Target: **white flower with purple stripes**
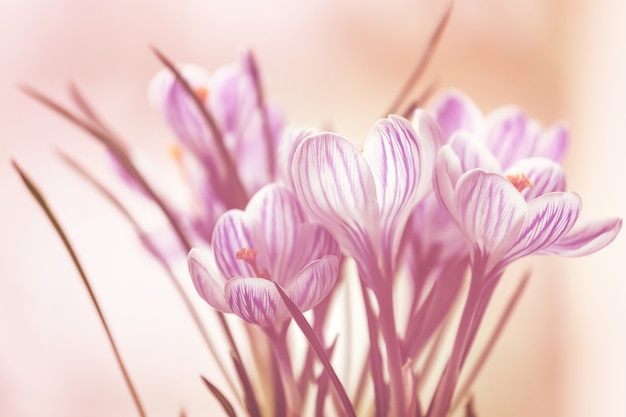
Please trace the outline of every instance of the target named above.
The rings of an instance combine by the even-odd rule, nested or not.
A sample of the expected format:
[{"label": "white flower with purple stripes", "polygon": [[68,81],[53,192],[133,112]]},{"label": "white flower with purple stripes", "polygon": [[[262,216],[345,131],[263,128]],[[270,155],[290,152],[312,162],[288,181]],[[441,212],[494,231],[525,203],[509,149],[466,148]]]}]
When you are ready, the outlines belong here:
[{"label": "white flower with purple stripes", "polygon": [[583,204],[578,194],[566,191],[566,182],[562,168],[550,159],[537,157],[520,160],[504,171],[485,145],[475,140],[467,133],[462,131],[455,134],[448,145],[441,148],[438,154],[434,179],[435,191],[440,201],[462,231],[468,244],[473,265],[485,275],[497,275],[509,264],[515,260],[533,254],[550,254],[568,256],[586,255],[601,249],[614,239],[621,227],[621,219],[613,218],[582,224],[576,224]]},{"label": "white flower with purple stripes", "polygon": [[337,243],[328,232],[319,226],[308,222],[300,205],[292,192],[283,186],[274,184],[266,186],[253,196],[245,210],[230,210],[220,217],[214,229],[211,249],[193,248],[188,257],[189,271],[198,292],[205,301],[219,311],[233,313],[249,322],[263,326],[279,324],[291,316],[276,290],[274,282],[282,286],[293,302],[303,311],[311,309],[325,298],[333,288],[338,274],[340,252]]},{"label": "white flower with purple stripes", "polygon": [[379,121],[372,128],[361,150],[338,134],[326,133],[315,134],[304,139],[295,152],[290,165],[294,189],[310,218],[326,227],[335,235],[343,250],[357,261],[367,283],[371,286],[378,278],[370,276],[380,270],[385,277],[391,277],[394,267],[393,263],[407,219],[417,204],[431,189],[431,178],[436,147],[439,140],[439,130],[430,116],[421,110],[416,112],[413,125],[402,117],[393,115]]}]

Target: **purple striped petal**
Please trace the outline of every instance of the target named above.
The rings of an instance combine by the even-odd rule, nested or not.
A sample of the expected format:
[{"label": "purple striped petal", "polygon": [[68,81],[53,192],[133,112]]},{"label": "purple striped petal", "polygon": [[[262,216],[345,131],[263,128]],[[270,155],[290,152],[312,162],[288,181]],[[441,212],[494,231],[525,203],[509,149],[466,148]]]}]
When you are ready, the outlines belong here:
[{"label": "purple striped petal", "polygon": [[246,276],[256,276],[250,265],[243,261],[236,258],[237,252],[241,249],[257,249],[262,254],[265,247],[259,247],[260,242],[252,238],[256,234],[245,224],[245,213],[240,210],[230,210],[219,218],[215,226],[212,239],[212,247],[214,251],[217,265],[224,276],[228,278]]},{"label": "purple striped petal", "polygon": [[339,258],[335,256],[326,256],[321,259],[314,261],[305,267],[284,289],[289,297],[299,308],[303,312],[309,310],[318,304],[328,296],[334,286],[338,275],[339,263]]},{"label": "purple striped petal", "polygon": [[563,123],[560,123],[553,126],[542,134],[537,142],[533,155],[534,156],[544,157],[552,160],[558,162],[562,161],[569,143],[569,129],[567,125]]},{"label": "purple striped petal", "polygon": [[[411,124],[404,118],[392,115],[388,118],[378,121],[373,127],[363,145],[363,155],[369,166],[375,182],[380,218],[380,232],[382,253],[386,263],[390,262],[395,252],[409,215],[419,201],[418,189],[423,175],[420,169],[423,164],[423,156],[417,142],[416,134]],[[430,171],[424,175],[429,179]]]},{"label": "purple striped petal", "polygon": [[529,120],[527,116],[520,109],[511,107],[503,107],[490,114],[487,119],[487,129],[485,135],[485,142],[491,151],[504,169],[506,169],[515,162],[529,156],[537,137],[540,133],[540,127],[536,122]]},{"label": "purple striped petal", "polygon": [[314,129],[291,129],[284,133],[281,138],[278,150],[278,162],[283,179],[290,189],[294,190],[291,169],[293,159],[296,149],[305,138],[316,133]]},{"label": "purple striped petal", "polygon": [[447,142],[454,132],[462,130],[469,132],[476,133],[482,130],[483,116],[480,110],[470,98],[458,91],[451,91],[446,93],[438,99],[434,107],[434,117],[436,121],[441,128],[444,140]]},{"label": "purple striped petal", "polygon": [[550,246],[539,251],[538,254],[544,255],[575,256],[585,256],[593,253],[603,248],[613,241],[621,229],[623,219],[615,218],[610,219],[579,222],[567,233],[562,236]]},{"label": "purple striped petal", "polygon": [[194,285],[200,296],[210,305],[217,310],[224,312],[231,312],[224,296],[224,287],[225,281],[223,277],[215,268],[213,254],[208,250],[193,248],[188,255],[188,269]]},{"label": "purple striped petal", "polygon": [[341,136],[330,133],[323,133],[306,138],[297,149],[294,156],[291,171],[295,191],[303,207],[311,219],[332,231],[346,253],[363,262],[369,262],[378,258],[373,242],[378,242],[378,234],[377,230],[379,215],[375,182],[367,162],[355,146]]},{"label": "purple striped petal", "polygon": [[[161,110],[168,124],[182,143],[202,160],[211,160],[211,135],[194,102],[169,70],[163,70],[154,77],[149,88],[149,96],[154,105]],[[208,94],[209,75],[199,67],[184,64],[180,69],[182,74],[193,89],[197,89],[200,94]]]},{"label": "purple striped petal", "polygon": [[501,172],[501,167],[498,161],[488,148],[482,143],[477,140],[475,136],[465,131],[460,131],[452,135],[449,144],[460,160],[462,172],[466,172],[473,169],[480,168],[489,172]]},{"label": "purple striped petal", "polygon": [[439,201],[451,217],[458,222],[455,199],[455,189],[458,179],[462,176],[462,171],[460,159],[449,145],[445,145],[438,152],[433,182],[435,192]]},{"label": "purple striped petal", "polygon": [[232,64],[219,68],[212,76],[210,86],[211,93],[208,98],[208,104],[221,129],[224,133],[231,132],[236,132],[241,126],[245,126],[256,109],[256,94],[252,82],[242,69],[240,65]]},{"label": "purple striped petal", "polygon": [[548,248],[562,236],[570,231],[578,218],[582,204],[581,198],[577,194],[569,192],[567,193],[553,193],[544,195],[528,202],[528,213],[515,244],[506,256],[505,262],[509,263],[514,260]]},{"label": "purple striped petal", "polygon": [[298,248],[300,249],[294,252],[289,271],[287,275],[293,279],[301,269],[312,261],[320,259],[327,255],[331,255],[339,257],[341,253],[338,243],[329,231],[328,231],[320,225],[311,223],[303,223],[299,229]]},{"label": "purple striped petal", "polygon": [[432,191],[432,179],[437,153],[440,148],[445,144],[442,135],[441,130],[433,118],[428,115],[425,111],[419,109],[414,112],[412,120],[412,124],[417,136],[417,140],[420,156],[418,168],[420,173],[419,186],[417,193],[419,202],[421,200]]},{"label": "purple striped petal", "polygon": [[262,256],[268,260],[269,264],[260,264],[259,267],[267,267],[273,280],[284,286],[292,279],[299,270],[307,264],[310,260],[302,260],[306,263],[293,262],[301,250],[300,226],[306,219],[303,211],[294,194],[282,185],[273,184],[263,188],[253,196],[246,208],[246,219],[250,231],[258,231],[259,236],[252,236],[255,242],[261,241],[265,242],[265,251],[259,254],[259,263]]},{"label": "purple striped petal", "polygon": [[[456,202],[459,225],[464,232],[471,245],[481,253],[490,255],[487,269],[500,259],[515,242],[527,212],[526,202],[514,186],[504,177],[498,174],[485,172],[481,170],[474,170],[465,174],[459,179],[456,189]],[[474,251],[470,249],[470,254],[474,257]]]},{"label": "purple striped petal", "polygon": [[[280,319],[275,315],[280,302],[282,302],[274,284],[272,281],[260,278],[248,277],[241,277],[229,280],[225,285],[224,291],[226,300],[232,312],[248,322],[262,326],[268,326],[275,323]],[[286,315],[282,319],[287,319]]]},{"label": "purple striped petal", "polygon": [[528,201],[538,198],[539,196],[553,192],[562,192],[566,191],[566,178],[562,167],[558,164],[549,159],[536,157],[532,158],[524,159],[515,164],[507,170],[507,174],[524,174],[534,186],[525,189],[521,192],[523,197]]}]

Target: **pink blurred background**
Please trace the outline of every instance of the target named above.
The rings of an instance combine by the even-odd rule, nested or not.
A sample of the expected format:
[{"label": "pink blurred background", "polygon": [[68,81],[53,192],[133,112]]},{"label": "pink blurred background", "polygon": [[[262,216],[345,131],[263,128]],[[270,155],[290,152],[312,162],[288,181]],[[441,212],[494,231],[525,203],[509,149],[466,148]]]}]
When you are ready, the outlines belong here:
[{"label": "pink blurred background", "polygon": [[[111,124],[136,147],[163,162],[173,138],[146,99],[146,84],[160,67],[148,46],[154,45],[179,62],[193,62],[212,69],[237,59],[244,47],[252,47],[260,63],[268,96],[283,107],[289,123],[299,126],[331,125],[339,132],[358,141],[386,109],[415,62],[443,8],[443,1],[317,1],[149,1],[5,0],[0,3],[0,81],[0,399],[0,416],[134,416],[135,412],[91,304],[59,240],[10,167],[10,159],[15,157],[42,187],[76,247],[97,292],[150,416],[175,416],[183,406],[191,417],[214,411],[210,396],[198,381],[198,374],[212,375],[202,344],[161,271],[140,248],[129,226],[100,196],[64,166],[55,154],[58,147],[78,157],[115,188],[101,148],[76,129],[19,92],[16,86],[24,82],[65,101],[67,82],[75,80]],[[573,138],[566,164],[570,189],[579,192],[585,201],[583,217],[626,216],[623,163],[626,153],[626,126],[623,111],[626,98],[626,3],[620,0],[458,0],[447,32],[421,87],[434,79],[441,88],[454,87],[468,92],[486,112],[501,104],[517,103],[545,124],[562,118],[570,122]],[[621,234],[612,247],[585,259],[535,259],[515,269],[501,289],[500,301],[512,286],[516,273],[533,264],[534,275],[524,299],[476,386],[476,404],[480,416],[625,416],[626,385],[626,240]],[[117,189],[136,211],[146,210],[139,200],[117,185]],[[158,224],[158,216],[150,210],[142,218],[146,225]]]}]

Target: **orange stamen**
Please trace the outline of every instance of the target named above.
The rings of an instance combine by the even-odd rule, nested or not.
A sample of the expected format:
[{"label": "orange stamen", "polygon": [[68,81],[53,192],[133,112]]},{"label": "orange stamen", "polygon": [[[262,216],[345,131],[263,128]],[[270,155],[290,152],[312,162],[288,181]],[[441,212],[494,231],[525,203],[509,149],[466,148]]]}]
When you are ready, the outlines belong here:
[{"label": "orange stamen", "polygon": [[208,96],[208,89],[205,87],[201,86],[194,89],[194,92],[196,96],[200,99],[200,101],[204,103],[206,100]]},{"label": "orange stamen", "polygon": [[249,248],[241,248],[236,254],[236,259],[242,260],[250,265],[255,273],[256,277],[261,278],[268,280],[272,280],[270,274],[267,268],[263,268],[260,272],[256,262],[256,257],[258,253],[258,250]]},{"label": "orange stamen", "polygon": [[183,155],[182,150],[180,146],[176,144],[174,144],[170,146],[169,151],[170,156],[175,160],[177,164],[182,165]]},{"label": "orange stamen", "polygon": [[533,186],[533,184],[525,174],[521,173],[519,174],[515,174],[507,175],[506,177],[515,187],[520,193],[525,189]]}]

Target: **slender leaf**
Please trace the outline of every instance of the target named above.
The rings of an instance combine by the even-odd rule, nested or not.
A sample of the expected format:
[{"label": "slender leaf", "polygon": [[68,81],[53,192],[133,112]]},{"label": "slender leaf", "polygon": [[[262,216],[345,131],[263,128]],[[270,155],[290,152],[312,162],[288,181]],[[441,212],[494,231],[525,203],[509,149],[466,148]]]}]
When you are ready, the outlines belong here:
[{"label": "slender leaf", "polygon": [[203,324],[199,314],[166,260],[163,255],[155,246],[152,240],[146,234],[139,224],[118,198],[79,163],[71,157],[62,151],[59,151],[60,157],[73,169],[82,177],[86,180],[110,202],[125,218],[131,225],[146,247],[165,271],[168,278],[185,306],[202,338],[211,353],[215,359],[217,364],[228,383],[233,393],[237,393],[232,377],[227,371],[223,363],[220,359],[216,349]]},{"label": "slender leaf", "polygon": [[23,86],[22,90],[27,94],[88,133],[111,151],[116,159],[129,174],[155,203],[166,217],[168,221],[171,225],[183,249],[188,252],[192,247],[184,232],[181,226],[168,206],[155,191],[139,171],[134,164],[127,153],[126,149],[114,138],[98,127],[82,119],[63,106],[36,90],[27,86]]},{"label": "slender leaf", "polygon": [[[467,377],[458,391],[451,407],[452,413],[459,407],[466,396],[493,349],[503,331],[520,299],[526,287],[530,277],[530,273],[526,273],[522,278],[507,303],[487,342],[483,348]],[[472,402],[471,398],[468,404]]]},{"label": "slender leaf", "polygon": [[444,14],[438,23],[428,42],[426,49],[422,53],[415,68],[408,78],[385,115],[397,113],[399,108],[423,73],[427,65],[432,57],[444,31],[452,11],[453,0],[450,0]]},{"label": "slender leaf", "polygon": [[260,75],[254,54],[250,51],[248,57],[249,58],[247,62],[252,73],[252,77],[256,92],[257,106],[260,112],[266,148],[266,153],[269,178],[273,180],[276,170],[275,153],[272,135],[267,108],[265,101],[265,95]]},{"label": "slender leaf", "polygon": [[243,386],[245,402],[250,417],[262,417],[255,394],[247,374],[244,368],[239,356],[233,353],[231,356],[236,370],[239,376]]},{"label": "slender leaf", "polygon": [[134,403],[140,416],[145,417],[146,415],[145,411],[138,396],[137,392],[119,352],[119,350],[110,330],[99,303],[90,283],[74,250],[70,242],[47,202],[38,188],[30,179],[14,160],[12,164],[16,170],[29,191],[43,210],[63,243],[76,269],[77,270],[93,304],[112,348],[116,359]]},{"label": "slender leaf", "polygon": [[200,376],[204,383],[211,392],[222,406],[224,410],[229,417],[236,417],[235,411],[232,405],[220,390],[203,376]]},{"label": "slender leaf", "polygon": [[293,318],[313,348],[328,375],[343,403],[344,409],[349,416],[356,417],[355,411],[345,391],[345,389],[339,380],[336,373],[331,364],[321,344],[315,335],[311,327],[302,313],[288,296],[277,282],[274,283],[281,298],[286,305]]},{"label": "slender leaf", "polygon": [[[318,389],[315,404],[315,415],[318,417],[324,416],[324,407],[327,396],[329,381],[328,373],[324,372],[318,379]],[[336,345],[338,339],[338,335],[337,335],[328,349],[326,349],[326,354],[329,358],[333,355]],[[340,405],[340,400],[338,400],[337,409],[339,409]]]},{"label": "slender leaf", "polygon": [[424,106],[427,100],[431,97],[435,90],[437,86],[437,82],[431,82],[421,94],[407,106],[406,110],[403,112],[403,116],[408,119],[412,119],[411,118],[415,110]]},{"label": "slender leaf", "polygon": [[[225,145],[223,135],[215,120],[195,93],[190,85],[173,63],[162,53],[157,48],[151,48],[157,57],[173,74],[177,82],[179,82],[200,113],[211,132],[214,139],[217,152],[219,159],[223,164],[226,176],[232,184],[231,192],[231,196],[236,197],[232,208],[236,208],[243,209],[248,201],[247,193],[239,175],[233,160]],[[225,201],[228,201],[228,195],[224,195]]]}]

